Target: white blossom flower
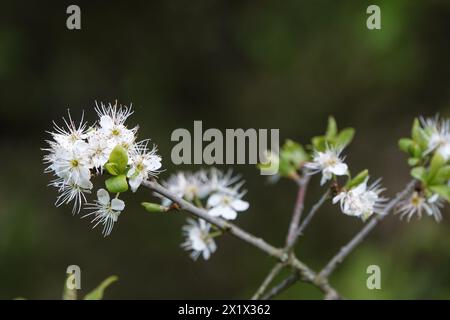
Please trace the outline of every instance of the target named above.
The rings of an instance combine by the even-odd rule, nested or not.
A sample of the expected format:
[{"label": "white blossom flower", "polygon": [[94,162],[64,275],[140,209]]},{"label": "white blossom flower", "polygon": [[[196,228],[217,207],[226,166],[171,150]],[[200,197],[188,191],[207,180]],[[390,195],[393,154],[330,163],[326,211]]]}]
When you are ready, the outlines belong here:
[{"label": "white blossom flower", "polygon": [[50,166],[54,172],[58,177],[64,178],[67,183],[83,184],[90,180],[90,171],[91,165],[88,153],[88,144],[80,139],[69,149],[57,148],[53,154],[51,166]]},{"label": "white blossom flower", "polygon": [[71,181],[66,182],[64,178],[59,178],[49,184],[58,188],[60,193],[55,204],[57,207],[63,204],[67,204],[74,201],[72,212],[74,214],[79,212],[81,208],[82,204],[87,202],[85,195],[85,193],[91,193],[91,189],[93,188],[93,184],[89,181],[81,181],[79,185]]},{"label": "white blossom flower", "polygon": [[81,141],[86,138],[86,123],[83,121],[84,115],[83,113],[79,124],[77,126],[72,119],[69,110],[68,113],[68,121],[63,116],[63,120],[66,127],[59,126],[53,121],[55,132],[49,132],[52,136],[55,141],[63,148],[69,150],[74,146],[76,142]]},{"label": "white blossom flower", "polygon": [[135,192],[143,181],[148,179],[149,176],[153,176],[157,174],[157,170],[161,168],[161,158],[156,153],[156,147],[154,146],[152,150],[148,151],[147,146],[148,141],[143,141],[142,143],[138,144],[134,151],[131,155],[131,166],[127,174],[129,181],[130,186],[132,191]]},{"label": "white blossom flower", "polygon": [[95,223],[94,228],[99,224],[103,224],[103,230],[102,232],[105,237],[109,235],[113,228],[115,222],[117,222],[119,216],[124,209],[126,204],[122,200],[115,198],[111,200],[108,192],[104,189],[99,189],[97,192],[97,196],[98,200],[91,204],[87,204],[86,209],[94,210],[94,211],[83,216],[83,218],[88,216],[95,215],[91,223]]},{"label": "white blossom flower", "polygon": [[137,127],[129,129],[123,124],[126,120],[133,112],[129,106],[129,108],[124,106],[118,107],[116,102],[115,104],[106,106],[101,102],[100,106],[97,104],[95,109],[100,119],[99,123],[100,127],[98,129],[106,138],[111,149],[118,145],[120,145],[127,150],[131,150],[136,138]]},{"label": "white blossom flower", "polygon": [[340,156],[341,150],[328,148],[323,152],[315,151],[313,157],[313,161],[305,163],[304,167],[307,169],[308,174],[315,174],[322,171],[322,176],[320,184],[322,185],[333,177],[333,175],[339,176],[348,174],[348,167]]},{"label": "white blossom flower", "polygon": [[188,219],[188,224],[183,227],[183,232],[186,238],[185,242],[183,242],[181,246],[187,251],[191,251],[190,257],[195,260],[202,254],[203,259],[208,260],[211,254],[215,252],[217,248],[214,240],[210,233],[211,225],[205,221],[201,219],[198,220],[198,222],[192,219]]},{"label": "white blossom flower", "polygon": [[405,216],[409,222],[414,214],[418,214],[419,220],[422,216],[424,210],[429,216],[433,216],[437,222],[441,222],[442,216],[440,210],[444,204],[444,200],[440,198],[438,194],[434,194],[427,198],[419,192],[414,191],[410,197],[400,203],[398,207],[397,213],[399,213],[401,219]]},{"label": "white blossom flower", "polygon": [[242,186],[246,181],[237,182],[242,178],[238,175],[233,176],[233,171],[229,169],[226,173],[216,168],[211,168],[208,174],[207,179],[207,183],[210,193],[219,192],[224,193],[228,193],[237,194]]},{"label": "white blossom flower", "polygon": [[368,178],[364,182],[353,188],[347,191],[343,191],[341,192],[333,198],[333,204],[340,202],[340,207],[342,212],[346,215],[360,217],[365,221],[368,218],[374,213],[380,214],[383,212],[384,204],[388,199],[378,196],[384,189],[379,187],[379,180],[372,184],[371,186],[367,187]]},{"label": "white blossom flower", "polygon": [[421,122],[424,129],[425,135],[428,145],[425,154],[435,151],[439,153],[446,161],[450,159],[450,121],[448,120],[440,119],[436,116],[434,119],[430,118],[427,119],[421,118]]},{"label": "white blossom flower", "polygon": [[[188,201],[192,201],[197,198],[198,199],[202,199],[206,197],[210,192],[210,188],[207,182],[207,176],[205,171],[201,170],[195,173],[188,172],[184,172],[180,171],[170,177],[167,181],[163,181],[162,184],[165,187],[170,191],[176,194],[178,197],[183,198]],[[167,206],[172,202],[168,199],[162,196],[162,204]]]},{"label": "white blossom flower", "polygon": [[110,144],[101,130],[94,129],[88,133],[87,142],[88,140],[88,152],[90,159],[91,165],[99,171],[102,171],[104,165],[106,164],[113,149],[112,145]]},{"label": "white blossom flower", "polygon": [[228,220],[234,220],[237,216],[237,212],[239,212],[247,210],[249,206],[248,202],[241,200],[242,195],[233,195],[225,193],[216,193],[211,195],[208,199],[207,204],[208,209],[209,207],[208,213],[212,216],[220,216]]}]

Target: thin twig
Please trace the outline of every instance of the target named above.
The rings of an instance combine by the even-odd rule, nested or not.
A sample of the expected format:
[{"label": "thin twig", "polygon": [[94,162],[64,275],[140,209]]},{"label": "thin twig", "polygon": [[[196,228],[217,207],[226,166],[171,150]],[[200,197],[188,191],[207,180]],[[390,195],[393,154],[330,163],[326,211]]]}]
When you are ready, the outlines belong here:
[{"label": "thin twig", "polygon": [[322,270],[319,274],[317,278],[322,279],[327,278],[343,260],[356,248],[375,227],[400,201],[407,195],[411,192],[415,184],[412,180],[406,187],[403,191],[398,193],[395,198],[390,201],[386,206],[381,214],[373,218],[364,226],[360,232],[359,232],[344,246],[341,249],[328,263]]},{"label": "thin twig", "polygon": [[[322,270],[312,282],[321,289],[325,294],[325,299],[339,299],[342,297],[329,285],[328,278],[338,265],[340,263],[352,252],[384,217],[392,210],[396,207],[398,203],[406,197],[413,189],[415,185],[415,181],[410,181],[407,185],[404,190],[398,193],[395,198],[390,201],[386,206],[381,215],[378,215],[368,222],[363,228],[347,245],[342,248],[338,254],[334,256],[326,266]],[[280,288],[277,294],[289,287],[294,283],[286,282],[284,288]]]},{"label": "thin twig", "polygon": [[266,277],[254,295],[253,294],[252,300],[258,300],[265,292],[267,288],[270,284],[283,268],[285,266],[280,262],[274,266],[270,272]]},{"label": "thin twig", "polygon": [[303,221],[298,228],[295,234],[295,237],[293,241],[287,249],[289,250],[294,247],[298,239],[303,233],[306,228],[314,216],[321,207],[329,197],[330,193],[332,193],[328,189],[314,205],[313,205]]},{"label": "thin twig", "polygon": [[141,185],[167,198],[176,203],[178,203],[181,209],[186,211],[197,217],[202,219],[214,225],[223,231],[228,233],[241,240],[250,244],[280,261],[300,273],[302,281],[313,284],[319,288],[326,295],[338,295],[334,289],[325,281],[319,283],[315,283],[316,273],[305,264],[292,254],[290,255],[286,253],[283,249],[276,248],[262,239],[255,236],[249,233],[229,222],[223,219],[209,215],[207,211],[193,205],[189,202],[179,197],[154,181],[143,181]]},{"label": "thin twig", "polygon": [[[329,196],[330,192],[328,189],[322,196],[317,203],[313,205],[302,224],[298,228],[299,221],[301,217],[301,211],[303,210],[304,202],[304,194],[306,186],[302,183],[299,183],[299,190],[295,208],[294,207],[293,219],[294,221],[294,217],[298,216],[298,220],[296,223],[297,226],[294,231],[295,221],[291,223],[291,227],[288,231],[292,233],[290,242],[287,242],[285,249],[286,252],[290,252],[293,247],[304,230],[320,207],[321,207]],[[281,271],[282,267],[281,263],[275,265],[262,284],[252,299],[257,299],[263,294],[267,287],[276,275]],[[303,191],[301,187],[305,187]],[[287,284],[291,283],[288,280]]]},{"label": "thin twig", "polygon": [[287,288],[291,286],[299,280],[299,274],[296,272],[294,272],[269,291],[266,295],[262,297],[262,300],[267,300],[271,299],[282,292]]},{"label": "thin twig", "polygon": [[301,219],[302,212],[303,212],[305,196],[308,185],[311,176],[306,176],[298,179],[298,184],[299,186],[296,201],[293,212],[288,232],[286,240],[286,247],[291,247],[291,246],[297,237],[297,233],[296,232]]}]

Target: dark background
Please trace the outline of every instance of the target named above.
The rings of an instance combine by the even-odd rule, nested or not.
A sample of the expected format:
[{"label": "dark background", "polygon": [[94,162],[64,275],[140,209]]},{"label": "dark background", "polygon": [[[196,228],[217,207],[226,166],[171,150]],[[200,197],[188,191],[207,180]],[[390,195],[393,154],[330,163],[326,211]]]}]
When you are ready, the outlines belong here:
[{"label": "dark background", "polygon": [[[209,261],[192,262],[180,246],[184,215],[151,215],[140,209],[139,202],[152,199],[145,189],[126,195],[127,208],[109,238],[103,239],[99,230],[90,230],[89,221],[72,216],[70,206],[55,208],[56,190],[46,187],[51,177],[42,173],[42,147],[54,120],[59,121],[68,107],[76,120],[85,111],[89,121],[94,119],[94,100],[133,104],[135,112],[129,123],[140,125],[140,137],[152,139],[159,147],[165,170],[162,179],[179,169],[170,162],[170,133],[177,128],[193,129],[193,120],[203,120],[204,128],[279,128],[282,141],[289,138],[306,144],[312,135],[323,133],[328,115],[333,114],[341,127],[354,126],[357,132],[354,142],[345,152],[353,173],[368,167],[374,178],[382,176],[389,196],[394,195],[409,180],[406,158],[397,148],[397,138],[408,135],[413,118],[418,115],[448,114],[450,105],[449,60],[450,3],[444,0],[418,1],[170,1],[74,1],[81,7],[82,30],[70,32],[66,27],[66,7],[72,2],[57,1],[3,1],[0,6],[0,182],[0,298],[9,299],[21,296],[34,299],[60,298],[67,265],[78,264],[82,271],[82,292],[86,292],[110,274],[118,275],[120,280],[107,291],[106,298],[250,298],[274,262],[257,250],[226,235],[218,240],[218,250]],[[390,216],[331,278],[331,283],[348,298],[450,298],[450,217],[444,209],[444,221],[438,225],[429,217],[407,223]],[[269,186],[253,165],[235,166],[247,181],[249,210],[238,217],[237,224],[279,247],[283,244],[296,192],[294,185],[288,181]],[[315,219],[297,248],[299,257],[317,270],[362,226],[362,222],[340,213],[337,207],[327,205]],[[371,264],[380,265],[382,272],[382,290],[369,291],[366,287],[366,267]],[[320,292],[306,284],[296,284],[280,298],[321,298]],[[382,30],[369,31],[366,27],[366,9],[369,4],[381,5]],[[320,194],[317,177],[312,184],[307,204],[311,204]]]}]

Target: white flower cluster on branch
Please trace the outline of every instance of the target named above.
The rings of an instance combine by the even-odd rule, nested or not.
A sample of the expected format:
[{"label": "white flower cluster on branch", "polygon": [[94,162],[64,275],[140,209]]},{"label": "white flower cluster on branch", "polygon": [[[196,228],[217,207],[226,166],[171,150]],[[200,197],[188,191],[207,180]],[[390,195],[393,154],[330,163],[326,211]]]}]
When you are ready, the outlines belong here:
[{"label": "white flower cluster on branch", "polygon": [[[130,129],[126,127],[125,122],[132,113],[131,107],[101,104],[96,105],[95,109],[99,119],[94,125],[88,127],[87,123],[82,118],[79,124],[74,123],[69,112],[68,119],[63,119],[65,126],[54,125],[54,131],[50,133],[52,140],[48,140],[49,148],[44,149],[47,153],[44,157],[44,161],[47,165],[45,172],[52,172],[56,178],[49,184],[56,187],[60,193],[56,202],[57,206],[64,204],[73,203],[73,213],[79,213],[83,204],[87,202],[86,196],[93,189],[92,176],[103,174],[105,170],[116,176],[116,181],[111,180],[111,184],[116,184],[125,175],[133,192],[137,190],[142,181],[157,174],[161,166],[161,159],[156,153],[156,147],[148,149],[149,140],[137,141],[137,126]],[[93,216],[94,227],[103,223],[103,235],[109,235],[114,224],[125,207],[124,201],[117,199],[120,192],[116,192],[116,198],[110,201],[108,190],[102,189],[97,191],[98,200],[85,207],[95,211],[84,216]],[[122,156],[126,170],[119,171],[116,163],[109,161],[115,149]],[[110,192],[114,191],[112,186]]]}]

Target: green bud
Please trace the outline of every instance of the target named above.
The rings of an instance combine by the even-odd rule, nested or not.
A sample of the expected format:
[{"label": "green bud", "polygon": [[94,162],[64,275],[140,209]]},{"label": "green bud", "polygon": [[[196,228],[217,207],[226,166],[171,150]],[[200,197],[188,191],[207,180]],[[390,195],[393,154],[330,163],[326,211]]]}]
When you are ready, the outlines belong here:
[{"label": "green bud", "polygon": [[420,159],[418,158],[412,158],[414,157],[408,159],[408,163],[410,166],[414,166],[418,164],[420,161]]},{"label": "green bud", "polygon": [[142,202],[141,204],[145,209],[147,211],[151,213],[161,213],[166,212],[170,209],[167,207],[163,206],[159,204],[147,202]]},{"label": "green bud", "polygon": [[109,157],[108,163],[116,165],[113,171],[114,172],[119,172],[116,175],[125,173],[127,167],[128,161],[128,156],[127,152],[122,146],[118,145],[117,145],[112,151]]},{"label": "green bud", "polygon": [[399,140],[398,144],[401,151],[408,153],[410,153],[410,149],[413,145],[414,144],[413,140],[412,140],[408,138],[403,138]]}]

